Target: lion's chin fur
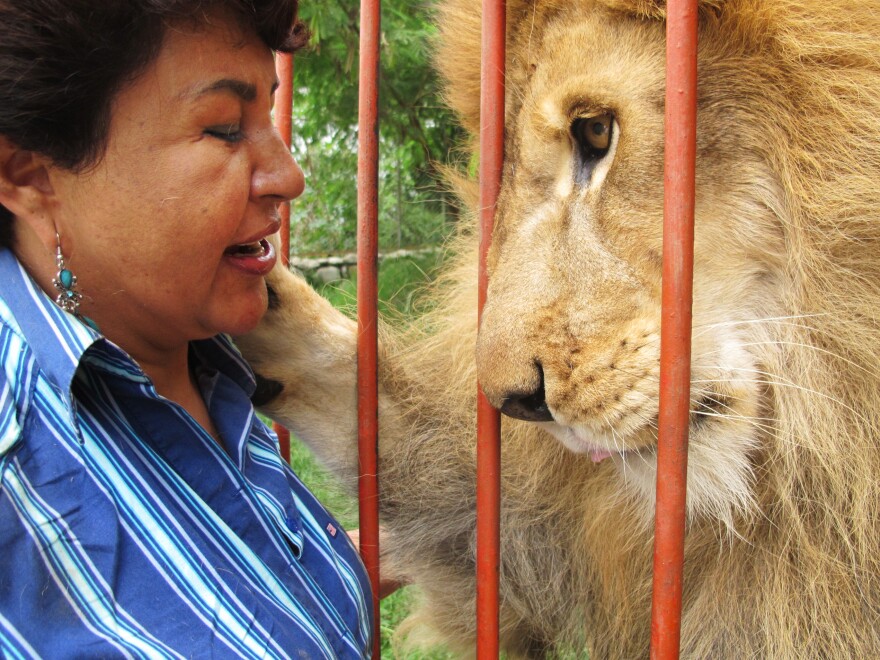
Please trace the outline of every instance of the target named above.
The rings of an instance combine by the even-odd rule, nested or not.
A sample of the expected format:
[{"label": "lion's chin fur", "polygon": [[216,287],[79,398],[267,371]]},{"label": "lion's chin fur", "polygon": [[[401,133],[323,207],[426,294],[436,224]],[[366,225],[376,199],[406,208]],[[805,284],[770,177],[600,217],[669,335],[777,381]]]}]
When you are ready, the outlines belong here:
[{"label": "lion's chin fur", "polygon": [[[490,259],[489,301],[477,336],[476,231],[466,216],[432,296],[432,310],[406,331],[388,330],[383,338],[380,461],[384,567],[417,583],[422,602],[407,626],[414,638],[437,637],[464,655],[472,653],[475,634],[475,421],[477,379],[494,404],[541,391],[555,421],[544,425],[504,418],[502,433],[502,499],[501,634],[503,647],[514,657],[576,656],[587,648],[591,658],[636,658],[648,655],[655,467],[663,172],[664,8],[661,0],[507,0],[508,36],[506,165]],[[713,0],[700,2],[700,60],[691,435],[681,657],[694,658],[880,658],[880,390],[878,376],[880,285],[880,10],[865,0]],[[354,326],[293,276],[279,270],[269,278],[278,303],[240,347],[261,374],[284,385],[267,410],[287,422],[352,489],[356,483]],[[439,0],[437,58],[449,103],[475,138],[479,130],[480,0]],[[573,121],[599,116],[615,131],[614,149],[590,151],[577,141]],[[468,209],[479,209],[474,183],[453,173],[448,177]]]}]

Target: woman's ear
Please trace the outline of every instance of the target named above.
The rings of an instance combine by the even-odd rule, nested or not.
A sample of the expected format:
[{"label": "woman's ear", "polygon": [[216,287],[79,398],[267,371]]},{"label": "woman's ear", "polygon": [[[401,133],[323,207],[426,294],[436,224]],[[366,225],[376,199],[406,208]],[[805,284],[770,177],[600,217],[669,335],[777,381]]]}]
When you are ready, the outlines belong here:
[{"label": "woman's ear", "polygon": [[5,136],[0,135],[0,203],[15,216],[16,221],[29,225],[30,230],[51,249],[55,242],[55,225],[51,211],[51,204],[54,193],[49,174],[49,160],[32,151],[19,148]]}]

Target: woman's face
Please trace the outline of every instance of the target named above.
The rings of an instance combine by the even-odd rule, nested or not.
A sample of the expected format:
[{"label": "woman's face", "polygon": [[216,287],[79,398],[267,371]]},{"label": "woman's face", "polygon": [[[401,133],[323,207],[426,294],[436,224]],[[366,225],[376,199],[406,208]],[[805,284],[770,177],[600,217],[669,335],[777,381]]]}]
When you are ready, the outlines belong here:
[{"label": "woman's face", "polygon": [[69,268],[77,275],[84,298],[80,312],[94,319],[107,335],[132,353],[179,348],[182,343],[222,332],[240,335],[255,327],[267,307],[264,277],[276,259],[265,238],[279,229],[278,203],[298,196],[303,190],[303,176],[273,125],[270,116],[276,79],[272,53],[255,35],[244,34],[230,23],[217,20],[209,27],[169,29],[158,58],[114,99],[107,152],[96,168],[77,174],[52,168],[49,176],[55,194],[53,213]]}]

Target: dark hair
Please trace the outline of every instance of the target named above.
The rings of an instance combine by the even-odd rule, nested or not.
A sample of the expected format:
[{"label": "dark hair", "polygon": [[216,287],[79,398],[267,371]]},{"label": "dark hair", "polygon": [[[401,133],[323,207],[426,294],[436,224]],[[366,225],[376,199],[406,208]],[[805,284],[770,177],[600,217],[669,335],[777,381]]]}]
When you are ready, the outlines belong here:
[{"label": "dark hair", "polygon": [[[40,153],[62,168],[79,171],[99,162],[106,148],[112,101],[118,91],[141,72],[157,57],[168,25],[186,21],[202,25],[213,12],[226,12],[238,19],[244,28],[254,31],[272,51],[293,52],[307,43],[308,35],[303,25],[296,20],[297,0],[0,0],[0,133],[21,148]],[[0,247],[12,244],[12,214],[0,204]]]}]

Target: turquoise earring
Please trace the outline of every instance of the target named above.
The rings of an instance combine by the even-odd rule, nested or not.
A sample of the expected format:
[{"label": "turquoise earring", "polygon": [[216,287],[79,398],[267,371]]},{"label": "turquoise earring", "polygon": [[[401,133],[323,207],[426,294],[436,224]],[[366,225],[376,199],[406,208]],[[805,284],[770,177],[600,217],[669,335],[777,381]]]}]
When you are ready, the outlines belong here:
[{"label": "turquoise earring", "polygon": [[98,325],[91,319],[80,314],[79,307],[83,295],[76,290],[77,278],[65,265],[60,243],[60,236],[56,233],[56,262],[57,272],[53,284],[59,293],[55,301],[61,309],[73,315],[97,331]]}]

